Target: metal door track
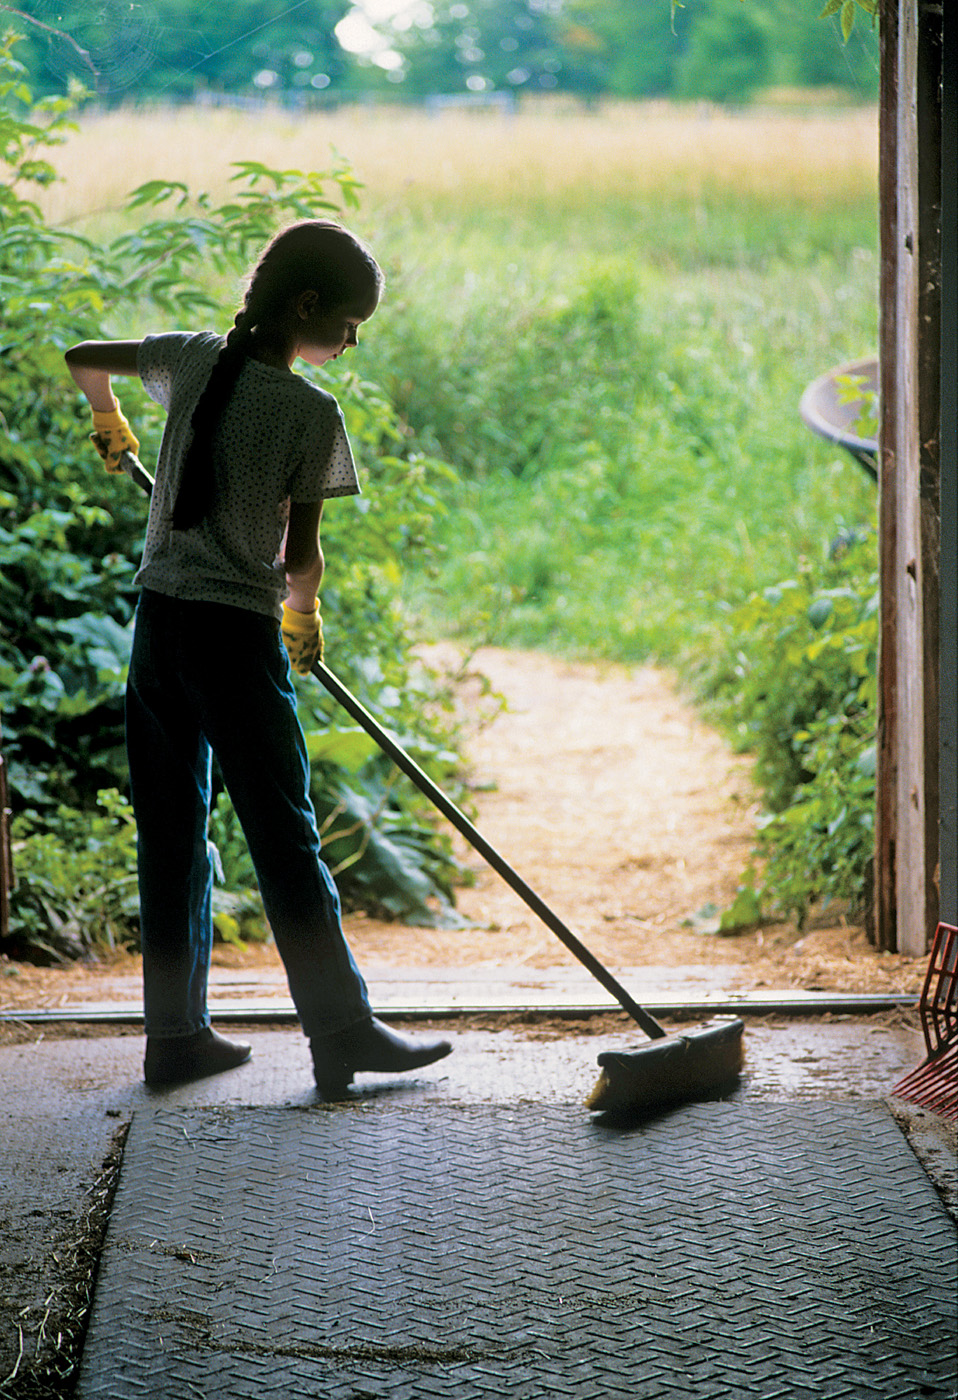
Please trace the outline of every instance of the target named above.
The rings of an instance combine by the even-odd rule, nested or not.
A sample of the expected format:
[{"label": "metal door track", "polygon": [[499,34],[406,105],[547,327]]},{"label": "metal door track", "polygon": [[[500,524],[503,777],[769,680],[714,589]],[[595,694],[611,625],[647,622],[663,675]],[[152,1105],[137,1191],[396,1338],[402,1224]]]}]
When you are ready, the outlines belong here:
[{"label": "metal door track", "polygon": [[[652,1015],[690,1021],[715,1015],[760,1016],[770,1015],[801,1016],[832,1014],[865,1016],[893,1010],[912,1010],[919,1004],[916,994],[845,994],[809,992],[796,992],[771,995],[746,994],[734,997],[668,1001],[648,1001],[643,1004]],[[377,1009],[389,1019],[403,1020],[440,1019],[519,1015],[544,1019],[581,1019],[613,1013],[625,1016],[613,1001],[576,1004],[534,1004],[504,1001],[497,1003],[414,1005],[384,1004]],[[142,1006],[132,1003],[117,1003],[0,1010],[0,1022],[138,1025],[142,1023]],[[218,999],[209,1004],[213,1022],[280,1025],[299,1023],[291,1001],[249,999]]]}]

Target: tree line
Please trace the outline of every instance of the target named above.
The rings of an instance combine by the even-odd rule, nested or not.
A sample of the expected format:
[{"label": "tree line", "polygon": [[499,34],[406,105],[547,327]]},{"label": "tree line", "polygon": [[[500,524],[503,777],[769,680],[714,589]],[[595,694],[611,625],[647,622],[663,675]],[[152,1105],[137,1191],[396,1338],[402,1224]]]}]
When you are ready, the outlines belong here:
[{"label": "tree line", "polygon": [[831,89],[858,100],[871,100],[878,89],[877,32],[861,22],[844,43],[838,18],[821,19],[819,0],[690,0],[673,8],[669,0],[413,0],[377,24],[348,0],[207,0],[22,0],[17,6],[0,5],[25,38],[21,53],[40,91],[58,94],[77,81],[108,103],[135,100],[185,102],[219,95],[239,101],[272,100],[305,107],[375,97],[421,100],[437,94],[479,100],[490,94],[573,94],[583,98],[672,99],[741,103],[768,89]]}]

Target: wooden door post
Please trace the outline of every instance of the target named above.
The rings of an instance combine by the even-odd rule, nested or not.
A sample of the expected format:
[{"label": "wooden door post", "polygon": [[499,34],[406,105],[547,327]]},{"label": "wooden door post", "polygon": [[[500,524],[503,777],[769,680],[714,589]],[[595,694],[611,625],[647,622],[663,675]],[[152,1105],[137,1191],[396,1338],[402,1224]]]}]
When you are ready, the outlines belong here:
[{"label": "wooden door post", "polygon": [[941,56],[942,10],[939,0],[884,0],[882,11],[882,72],[880,125],[881,314],[880,345],[882,408],[879,525],[882,605],[879,674],[879,717],[876,837],[876,943],[918,957],[926,952],[938,919],[938,814],[939,416],[941,225]]},{"label": "wooden door post", "polygon": [[939,822],[940,878],[940,919],[951,926],[958,926],[958,177],[958,6],[951,2],[943,11],[942,49],[941,238],[942,243],[941,332],[940,382],[941,386],[940,447],[941,488],[940,607]]}]

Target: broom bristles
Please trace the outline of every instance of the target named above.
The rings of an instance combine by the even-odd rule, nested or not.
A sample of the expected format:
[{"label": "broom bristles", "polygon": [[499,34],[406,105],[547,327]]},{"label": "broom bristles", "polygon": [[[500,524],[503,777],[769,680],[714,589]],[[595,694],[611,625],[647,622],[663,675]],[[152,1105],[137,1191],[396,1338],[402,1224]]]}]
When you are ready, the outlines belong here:
[{"label": "broom bristles", "polygon": [[653,1041],[635,1051],[602,1053],[597,1057],[602,1072],[586,1103],[587,1109],[614,1113],[635,1111],[693,1100],[734,1084],[741,1072],[744,1060],[743,1033],[745,1024],[737,1018],[705,1027],[697,1031]]}]

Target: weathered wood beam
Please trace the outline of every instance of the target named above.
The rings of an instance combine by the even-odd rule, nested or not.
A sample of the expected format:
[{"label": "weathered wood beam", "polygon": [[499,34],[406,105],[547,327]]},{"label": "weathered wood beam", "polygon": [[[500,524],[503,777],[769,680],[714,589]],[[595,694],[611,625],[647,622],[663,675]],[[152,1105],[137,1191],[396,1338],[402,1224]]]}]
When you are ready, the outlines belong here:
[{"label": "weathered wood beam", "polygon": [[881,581],[878,690],[875,835],[874,940],[880,950],[891,951],[897,947],[897,892],[896,869],[897,831],[897,673],[894,659],[897,653],[897,591],[890,585],[897,553],[897,480],[895,451],[898,406],[897,383],[898,169],[898,0],[883,0],[880,16],[879,203],[880,238],[879,327],[880,423],[878,532]]},{"label": "weathered wood beam", "polygon": [[941,214],[941,362],[940,471],[941,475],[940,616],[939,805],[940,919],[952,926],[958,926],[958,176],[958,6],[951,2],[943,11],[942,75]]},{"label": "weathered wood beam", "polygon": [[938,781],[940,300],[941,238],[941,4],[934,0],[885,0],[881,13],[882,49],[880,188],[882,263],[880,345],[882,410],[879,527],[882,588],[876,836],[876,942],[882,947],[920,956],[926,951],[938,919]]}]

